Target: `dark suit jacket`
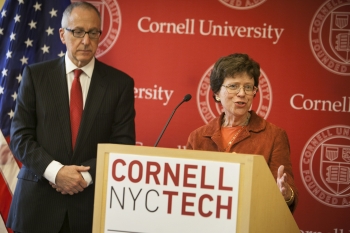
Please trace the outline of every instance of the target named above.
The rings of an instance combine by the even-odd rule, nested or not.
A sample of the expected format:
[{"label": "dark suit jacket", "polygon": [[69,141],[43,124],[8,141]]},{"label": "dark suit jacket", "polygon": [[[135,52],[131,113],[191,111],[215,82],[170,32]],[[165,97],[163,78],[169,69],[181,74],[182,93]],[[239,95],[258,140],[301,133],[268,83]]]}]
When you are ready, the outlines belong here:
[{"label": "dark suit jacket", "polygon": [[95,181],[97,144],[102,143],[135,144],[135,134],[134,83],[133,79],[126,74],[96,60],[91,82],[74,151],[72,151],[69,109],[69,104],[64,57],[54,60],[27,66],[24,70],[17,99],[17,104],[11,128],[11,140],[10,147],[15,156],[23,165],[19,172],[17,185],[13,198],[8,219],[7,226],[16,231],[37,233],[58,232],[61,226],[67,210],[72,232],[86,233],[92,231],[93,204],[94,198],[94,183],[82,192],[74,195],[62,195],[50,186],[48,181],[43,176],[44,171],[53,160],[59,161],[64,165],[79,165],[90,166],[89,172]]}]

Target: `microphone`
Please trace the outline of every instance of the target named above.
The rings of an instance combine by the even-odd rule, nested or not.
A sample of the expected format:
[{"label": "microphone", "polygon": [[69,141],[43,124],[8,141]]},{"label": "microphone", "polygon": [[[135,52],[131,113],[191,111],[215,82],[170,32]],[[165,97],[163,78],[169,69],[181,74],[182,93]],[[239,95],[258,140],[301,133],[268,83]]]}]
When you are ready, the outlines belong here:
[{"label": "microphone", "polygon": [[175,112],[180,105],[185,102],[187,102],[193,97],[189,94],[185,95],[182,101],[176,106],[168,120],[163,129],[156,142],[154,146],[155,147],[157,146],[159,142],[167,127]]}]

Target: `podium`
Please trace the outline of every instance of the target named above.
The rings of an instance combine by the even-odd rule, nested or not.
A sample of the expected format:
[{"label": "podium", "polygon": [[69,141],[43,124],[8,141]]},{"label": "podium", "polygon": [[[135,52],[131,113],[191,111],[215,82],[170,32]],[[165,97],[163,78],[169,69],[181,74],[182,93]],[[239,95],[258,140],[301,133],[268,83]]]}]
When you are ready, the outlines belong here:
[{"label": "podium", "polygon": [[[137,200],[144,192],[145,188],[138,189],[119,186],[118,180],[124,180],[130,175],[133,184],[141,180],[141,172],[145,173],[146,166],[142,166],[141,162],[135,162],[135,158],[151,161],[147,166],[149,177],[157,181],[158,174],[161,179],[162,166],[152,166],[159,158],[166,165],[176,164],[179,169],[181,161],[190,161],[186,176],[192,178],[185,182],[184,176],[179,180],[189,184],[194,183],[196,175],[194,168],[201,168],[202,174],[206,166],[193,164],[197,161],[203,164],[213,164],[218,163],[221,170],[223,164],[238,165],[238,189],[234,188],[238,194],[236,212],[233,212],[235,227],[231,232],[248,233],[273,232],[299,233],[300,231],[291,213],[280,192],[263,156],[255,155],[174,149],[124,145],[110,144],[99,144],[98,146],[93,225],[93,233],[108,232],[132,232],[124,227],[127,220],[121,220],[120,216],[130,213],[132,217],[128,218],[131,225],[144,224],[151,226],[162,224],[156,212],[159,212],[161,191],[153,188],[148,190],[146,198],[141,203]],[[208,218],[211,212],[204,204],[213,202],[209,195],[202,195],[200,199],[203,206],[199,204],[200,214],[186,210],[195,210],[197,205],[185,200],[186,207],[182,207],[182,212],[189,213],[194,216],[178,217],[174,216],[176,224],[167,224],[170,230],[165,232],[182,232],[173,229],[177,227],[182,227],[194,221],[196,215],[207,221],[218,221],[220,220],[212,214],[212,220]],[[114,230],[107,227],[109,221],[123,223],[123,229]],[[147,206],[144,214],[152,216],[146,220],[142,215],[134,215],[140,207]],[[133,161],[129,167],[137,168],[138,172],[127,171],[128,163],[125,158],[132,155]],[[126,210],[128,191],[132,194],[130,210]],[[106,214],[113,210],[124,211],[122,215]],[[197,178],[201,180],[202,186],[214,188],[202,178]],[[190,232],[211,232],[206,230],[196,231],[196,224]],[[169,214],[169,206],[165,217],[169,219],[173,216]],[[188,196],[188,200],[194,199],[196,193]],[[215,176],[207,170],[207,177]],[[220,186],[225,188],[224,180]],[[145,231],[141,230],[137,232],[152,232],[149,230]],[[112,178],[114,185],[109,185]],[[173,200],[179,196],[173,195]],[[222,229],[215,232],[224,232]],[[226,216],[224,213],[219,216]],[[157,187],[162,187],[159,183]],[[175,207],[171,210],[175,212]],[[118,158],[113,160],[109,158]]]}]

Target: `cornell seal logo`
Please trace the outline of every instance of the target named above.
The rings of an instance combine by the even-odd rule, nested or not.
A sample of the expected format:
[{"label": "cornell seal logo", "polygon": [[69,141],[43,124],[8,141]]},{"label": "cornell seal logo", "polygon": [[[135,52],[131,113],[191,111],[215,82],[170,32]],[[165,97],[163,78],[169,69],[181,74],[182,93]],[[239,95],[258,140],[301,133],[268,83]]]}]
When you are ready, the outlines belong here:
[{"label": "cornell seal logo", "polygon": [[[210,75],[213,68],[213,64],[204,74],[199,83],[196,96],[197,100],[197,105],[201,116],[204,122],[207,123],[221,114],[223,110],[221,104],[215,102],[212,96],[213,94],[210,88]],[[261,75],[259,81],[259,90],[254,98],[252,109],[256,111],[257,114],[267,120],[271,107],[272,103],[272,92],[270,83],[267,77],[264,72],[260,69]],[[258,105],[254,105],[257,101]]]},{"label": "cornell seal logo", "polygon": [[304,184],[310,195],[323,204],[331,207],[344,208],[350,207],[350,126],[342,125],[334,125],[320,130],[312,136],[306,144],[302,152],[300,163],[300,167],[301,177]]},{"label": "cornell seal logo", "polygon": [[[96,57],[100,57],[107,53],[113,46],[117,40],[120,31],[121,25],[121,14],[119,6],[116,0],[91,0],[86,2],[88,2],[95,6],[99,11],[101,15],[101,27],[102,33],[100,41],[96,53]],[[79,0],[73,0],[70,2],[76,2]]]},{"label": "cornell seal logo", "polygon": [[219,2],[220,2],[226,6],[237,10],[245,10],[257,7],[261,5],[262,4],[268,0],[219,0]]},{"label": "cornell seal logo", "polygon": [[333,73],[345,76],[350,76],[350,1],[339,1],[329,0],[322,5],[315,14],[311,23],[309,32],[309,36],[311,49],[316,59],[324,68]]}]

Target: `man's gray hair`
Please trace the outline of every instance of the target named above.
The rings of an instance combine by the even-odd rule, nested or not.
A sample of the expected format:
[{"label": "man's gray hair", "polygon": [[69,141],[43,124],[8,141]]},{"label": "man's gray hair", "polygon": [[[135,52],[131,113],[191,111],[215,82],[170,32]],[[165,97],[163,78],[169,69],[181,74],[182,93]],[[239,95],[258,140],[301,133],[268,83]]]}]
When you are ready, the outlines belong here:
[{"label": "man's gray hair", "polygon": [[100,19],[101,21],[101,17],[100,13],[96,7],[90,3],[86,2],[74,2],[67,7],[63,13],[62,19],[61,22],[61,26],[62,28],[66,28],[68,25],[68,19],[71,14],[72,10],[77,7],[85,9],[91,9],[95,11]]}]

